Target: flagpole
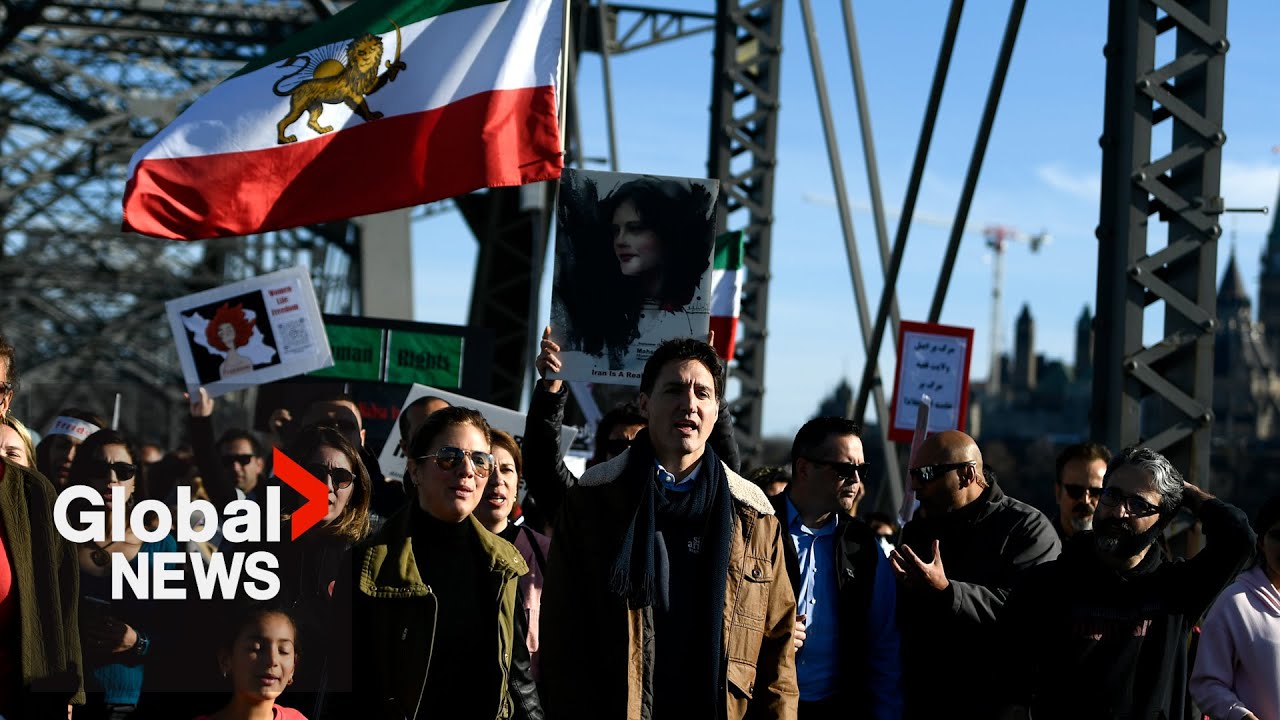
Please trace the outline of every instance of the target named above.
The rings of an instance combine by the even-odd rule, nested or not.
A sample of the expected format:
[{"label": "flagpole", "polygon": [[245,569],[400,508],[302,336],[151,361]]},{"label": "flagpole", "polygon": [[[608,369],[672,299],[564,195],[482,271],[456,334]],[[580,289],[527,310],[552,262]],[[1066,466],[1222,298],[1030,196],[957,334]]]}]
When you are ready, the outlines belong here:
[{"label": "flagpole", "polygon": [[567,118],[568,74],[570,44],[570,8],[573,0],[561,0],[563,8],[562,45],[559,71],[558,128],[563,155],[567,156],[566,122]]},{"label": "flagpole", "polygon": [[[560,182],[556,179],[548,214],[541,217],[535,228],[533,274],[530,291],[530,307],[537,309],[530,316],[529,339],[530,347],[538,347],[543,325],[540,321],[540,311],[541,305],[540,288],[547,256],[550,249],[559,202]],[[570,8],[573,0],[561,0],[563,8],[561,54],[558,72],[557,121],[563,167],[567,165],[567,105],[569,76]],[[539,378],[535,367],[531,364],[527,376],[528,384],[526,397],[531,399]]]}]

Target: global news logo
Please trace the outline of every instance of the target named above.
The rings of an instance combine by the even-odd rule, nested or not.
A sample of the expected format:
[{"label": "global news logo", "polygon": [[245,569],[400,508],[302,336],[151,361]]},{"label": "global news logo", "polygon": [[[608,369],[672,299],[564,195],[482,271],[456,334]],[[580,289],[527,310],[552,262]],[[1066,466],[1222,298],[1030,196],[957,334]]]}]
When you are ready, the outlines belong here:
[{"label": "global news logo", "polygon": [[[175,509],[156,499],[146,499],[127,509],[123,486],[111,487],[109,509],[102,493],[86,485],[75,485],[61,493],[54,506],[54,520],[57,531],[69,542],[80,544],[124,543],[129,530],[143,543],[159,542],[172,533],[179,544],[209,542],[221,532],[222,544],[231,547],[281,542],[281,487],[267,487],[263,504],[246,499],[229,502],[220,516],[212,502],[192,498],[189,486],[178,487]],[[230,599],[244,595],[256,601],[271,600],[280,592],[279,561],[273,552],[259,549],[248,553],[234,550],[214,552],[207,559],[199,552],[176,552],[138,553],[136,563],[124,552],[110,552],[111,600],[124,599],[126,585],[131,595],[141,600],[188,600],[188,586],[183,567],[191,568],[193,585],[199,600]],[[306,500],[290,517],[291,541],[295,541],[319,522],[327,512],[329,488],[278,449],[273,450],[274,474]],[[108,512],[112,531],[108,534]],[[70,522],[74,512],[77,523]]]}]

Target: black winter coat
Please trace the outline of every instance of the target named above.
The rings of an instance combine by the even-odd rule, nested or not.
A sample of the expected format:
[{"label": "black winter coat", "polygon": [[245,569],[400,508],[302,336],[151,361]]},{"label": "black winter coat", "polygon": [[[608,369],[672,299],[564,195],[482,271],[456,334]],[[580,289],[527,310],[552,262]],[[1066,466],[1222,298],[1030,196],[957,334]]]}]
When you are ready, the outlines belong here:
[{"label": "black winter coat", "polygon": [[932,518],[919,517],[905,526],[901,541],[926,563],[933,560],[933,542],[937,540],[949,586],[941,592],[899,589],[898,619],[902,635],[905,718],[993,718],[999,703],[986,680],[1000,663],[995,640],[998,620],[1007,597],[1021,572],[1056,558],[1062,549],[1050,521],[1036,508],[1005,495],[994,482],[978,499],[959,510]]},{"label": "black winter coat", "polygon": [[1191,630],[1221,590],[1247,562],[1256,539],[1243,512],[1219,500],[1209,500],[1199,509],[1207,543],[1191,561],[1164,561],[1158,548],[1153,546],[1135,569],[1119,573],[1100,564],[1094,552],[1094,532],[1079,533],[1069,542],[1060,559],[1028,571],[1009,599],[1003,621],[1006,663],[999,685],[1010,704],[1030,707],[1034,718],[1192,718],[1186,694],[1189,668],[1188,646]]}]

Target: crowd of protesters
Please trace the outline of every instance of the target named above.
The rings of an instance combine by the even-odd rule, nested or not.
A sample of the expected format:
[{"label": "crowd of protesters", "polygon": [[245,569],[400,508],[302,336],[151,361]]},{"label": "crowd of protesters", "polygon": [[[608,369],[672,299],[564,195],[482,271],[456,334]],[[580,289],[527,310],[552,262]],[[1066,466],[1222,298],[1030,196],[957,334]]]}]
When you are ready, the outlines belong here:
[{"label": "crowd of protesters", "polygon": [[[724,397],[725,367],[710,345],[692,338],[665,342],[648,359],[635,402],[607,412],[598,424],[586,473],[571,473],[558,447],[568,388],[553,378],[536,383],[522,441],[491,427],[481,413],[426,396],[399,413],[404,481],[384,475],[366,441],[359,406],[348,396],[325,397],[273,416],[270,434],[213,426],[214,403],[202,389],[191,397],[186,448],[145,447],[89,410],[65,407],[38,442],[9,410],[18,387],[17,349],[0,339],[0,718],[283,720],[342,718],[702,719],[799,718],[1280,718],[1280,495],[1265,503],[1252,526],[1241,511],[1186,482],[1168,459],[1146,447],[1069,446],[1057,459],[1054,509],[1049,515],[1004,493],[972,437],[956,431],[933,434],[915,451],[908,472],[919,506],[910,522],[858,508],[875,473],[853,421],[825,416],[807,422],[794,437],[788,467],[760,467],[744,478]],[[190,585],[193,567],[265,550],[275,558],[276,592],[268,600],[163,600],[113,588],[111,565],[125,561],[133,574],[164,574],[156,552],[185,552],[182,581]],[[131,511],[143,499],[174,505],[180,489],[208,503],[216,514],[252,506],[253,541],[221,530],[180,548],[172,528],[136,527]],[[274,447],[326,486],[329,501],[319,522],[293,540],[293,513],[302,503],[272,472]],[[73,543],[54,527],[58,495],[83,486],[102,500],[105,540]],[[1205,545],[1188,559],[1174,559],[1161,539],[1180,512],[1202,526]],[[534,364],[543,377],[559,369],[559,348],[546,333]]]}]

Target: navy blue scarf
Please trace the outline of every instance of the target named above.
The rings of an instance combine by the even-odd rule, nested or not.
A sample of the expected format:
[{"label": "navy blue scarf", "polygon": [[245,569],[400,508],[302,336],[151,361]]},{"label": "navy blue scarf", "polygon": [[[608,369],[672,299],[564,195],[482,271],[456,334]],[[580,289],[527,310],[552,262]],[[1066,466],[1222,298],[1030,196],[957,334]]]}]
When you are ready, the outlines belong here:
[{"label": "navy blue scarf", "polygon": [[632,443],[621,478],[621,482],[638,484],[639,505],[624,533],[609,575],[609,588],[632,608],[654,607],[657,599],[670,597],[665,563],[657,562],[661,552],[657,530],[659,518],[669,518],[703,526],[702,544],[711,590],[699,603],[697,627],[707,629],[706,645],[694,644],[690,647],[709,646],[714,652],[708,655],[703,678],[690,678],[689,688],[706,688],[712,694],[704,699],[718,710],[723,696],[724,681],[722,663],[724,652],[723,624],[725,596],[733,522],[732,499],[724,466],[708,444],[705,448],[698,475],[687,492],[668,491],[658,477],[647,430],[641,430]]}]

